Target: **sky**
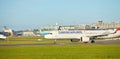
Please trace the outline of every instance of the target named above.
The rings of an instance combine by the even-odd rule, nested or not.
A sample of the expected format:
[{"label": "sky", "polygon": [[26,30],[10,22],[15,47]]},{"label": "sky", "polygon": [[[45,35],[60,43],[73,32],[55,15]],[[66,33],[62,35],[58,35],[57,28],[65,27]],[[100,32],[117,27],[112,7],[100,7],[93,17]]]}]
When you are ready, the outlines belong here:
[{"label": "sky", "polygon": [[43,26],[50,25],[55,25],[56,21],[58,24],[59,25],[72,25],[85,24],[89,24],[97,22],[100,20],[102,20],[104,22],[116,22],[120,21],[120,0],[0,0],[0,30],[2,30],[3,26],[7,26],[9,28],[16,30],[33,29],[39,28]]}]

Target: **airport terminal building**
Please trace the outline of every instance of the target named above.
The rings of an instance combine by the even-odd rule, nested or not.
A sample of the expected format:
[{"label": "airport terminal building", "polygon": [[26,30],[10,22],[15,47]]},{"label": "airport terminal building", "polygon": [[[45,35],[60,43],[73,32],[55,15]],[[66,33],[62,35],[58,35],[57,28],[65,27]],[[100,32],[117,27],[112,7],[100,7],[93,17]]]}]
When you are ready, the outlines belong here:
[{"label": "airport terminal building", "polygon": [[90,29],[88,30],[101,29],[114,29],[120,27],[120,22],[104,23],[103,21],[98,21],[98,22],[90,24],[90,25],[85,24],[77,25],[67,25],[63,26],[57,25],[53,25],[45,26],[39,29],[42,31],[56,30],[85,30]]}]

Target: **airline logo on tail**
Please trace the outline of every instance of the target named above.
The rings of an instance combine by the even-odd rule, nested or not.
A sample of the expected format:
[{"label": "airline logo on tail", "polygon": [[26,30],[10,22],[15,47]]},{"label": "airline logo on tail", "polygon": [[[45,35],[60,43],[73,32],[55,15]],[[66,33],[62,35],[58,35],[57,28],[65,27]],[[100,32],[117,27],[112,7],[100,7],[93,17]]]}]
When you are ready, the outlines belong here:
[{"label": "airline logo on tail", "polygon": [[116,29],[115,33],[117,33],[117,31],[120,31],[120,27]]}]

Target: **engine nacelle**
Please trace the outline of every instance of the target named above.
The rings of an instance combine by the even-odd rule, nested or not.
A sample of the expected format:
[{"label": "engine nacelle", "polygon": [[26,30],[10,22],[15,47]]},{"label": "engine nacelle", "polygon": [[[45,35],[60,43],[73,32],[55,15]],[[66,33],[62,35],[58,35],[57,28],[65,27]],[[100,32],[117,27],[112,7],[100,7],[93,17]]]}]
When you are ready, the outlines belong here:
[{"label": "engine nacelle", "polygon": [[81,41],[84,42],[89,42],[90,40],[90,38],[88,37],[81,37]]},{"label": "engine nacelle", "polygon": [[79,42],[81,40],[79,39],[72,39],[69,41],[74,42]]}]

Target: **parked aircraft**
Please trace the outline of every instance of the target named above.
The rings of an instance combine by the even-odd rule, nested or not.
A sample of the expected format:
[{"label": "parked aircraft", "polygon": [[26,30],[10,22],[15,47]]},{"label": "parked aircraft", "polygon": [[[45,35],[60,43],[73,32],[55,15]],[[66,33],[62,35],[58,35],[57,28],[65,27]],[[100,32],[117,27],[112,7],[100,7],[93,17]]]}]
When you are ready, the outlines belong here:
[{"label": "parked aircraft", "polygon": [[1,34],[0,35],[0,40],[5,40],[6,38],[7,37]]}]

